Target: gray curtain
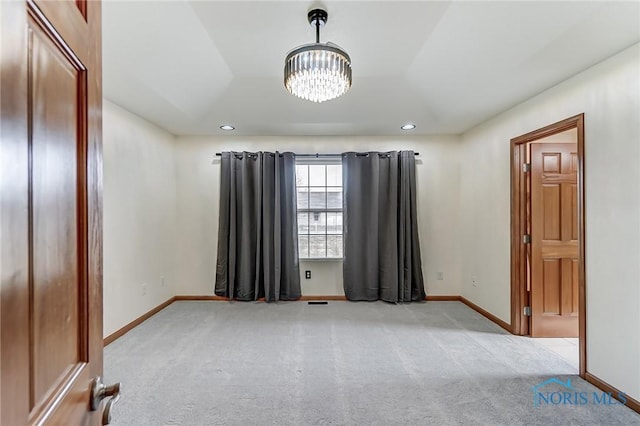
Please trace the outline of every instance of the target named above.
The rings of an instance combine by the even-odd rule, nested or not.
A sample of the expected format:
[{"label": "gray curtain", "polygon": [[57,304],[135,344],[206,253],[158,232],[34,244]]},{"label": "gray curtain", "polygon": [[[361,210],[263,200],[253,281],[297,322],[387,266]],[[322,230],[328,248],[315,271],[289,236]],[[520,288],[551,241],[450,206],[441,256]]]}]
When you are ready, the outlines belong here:
[{"label": "gray curtain", "polygon": [[375,152],[361,153],[350,152],[342,154],[344,203],[344,288],[346,297],[350,300],[401,302],[424,300],[425,294],[417,225],[416,202],[415,160],[413,151],[379,153]]},{"label": "gray curtain", "polygon": [[294,300],[301,297],[298,257],[295,175],[295,157],[293,153],[245,152],[223,152],[221,162],[220,206],[217,266],[215,289],[216,295],[247,301],[254,300],[264,297],[266,301]]}]

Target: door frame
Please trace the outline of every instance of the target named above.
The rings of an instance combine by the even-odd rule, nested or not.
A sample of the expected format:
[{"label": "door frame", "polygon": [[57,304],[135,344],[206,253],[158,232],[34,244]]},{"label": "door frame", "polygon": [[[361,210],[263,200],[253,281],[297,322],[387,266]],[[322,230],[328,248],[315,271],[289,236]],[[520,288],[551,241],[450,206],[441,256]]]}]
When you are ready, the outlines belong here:
[{"label": "door frame", "polygon": [[578,168],[577,178],[578,192],[578,260],[579,344],[579,375],[584,378],[586,371],[586,290],[585,267],[585,211],[584,122],[584,113],[582,113],[514,138],[510,140],[511,182],[511,323],[512,333],[518,335],[530,335],[530,317],[524,315],[524,308],[530,305],[529,296],[527,290],[527,266],[526,261],[527,247],[523,240],[523,236],[527,230],[527,217],[526,213],[527,191],[522,165],[526,163],[526,144],[573,128],[577,128],[577,146]]}]

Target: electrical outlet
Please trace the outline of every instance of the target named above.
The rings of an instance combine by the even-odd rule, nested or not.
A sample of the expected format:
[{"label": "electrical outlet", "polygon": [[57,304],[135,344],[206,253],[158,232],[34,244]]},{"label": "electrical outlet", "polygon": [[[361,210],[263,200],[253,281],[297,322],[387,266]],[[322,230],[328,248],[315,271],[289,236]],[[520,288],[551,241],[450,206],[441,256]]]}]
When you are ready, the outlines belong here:
[{"label": "electrical outlet", "polygon": [[472,286],[476,287],[477,285],[477,278],[478,277],[474,276],[472,278]]},{"label": "electrical outlet", "polygon": [[311,271],[309,270],[305,270],[305,279],[311,279]]},{"label": "electrical outlet", "polygon": [[142,285],[142,294],[143,296],[146,295],[147,291],[147,285],[148,284],[144,283]]},{"label": "electrical outlet", "polygon": [[443,272],[437,272],[437,280],[444,280],[444,276]]}]

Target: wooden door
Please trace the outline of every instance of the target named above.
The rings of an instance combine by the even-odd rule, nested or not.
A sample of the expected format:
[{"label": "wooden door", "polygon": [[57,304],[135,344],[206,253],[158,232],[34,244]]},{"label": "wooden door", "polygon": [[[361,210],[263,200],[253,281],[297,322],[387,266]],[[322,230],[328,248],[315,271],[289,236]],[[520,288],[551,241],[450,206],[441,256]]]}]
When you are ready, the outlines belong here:
[{"label": "wooden door", "polygon": [[40,424],[96,424],[100,422],[100,412],[90,410],[89,397],[91,379],[102,374],[102,253],[101,160],[101,4],[97,1],[29,1],[0,2],[1,34],[1,181],[0,202],[1,225],[0,348],[0,424],[5,425]]},{"label": "wooden door", "polygon": [[531,337],[578,337],[578,319],[579,305],[578,282],[578,254],[577,145],[573,143],[540,143],[531,145],[531,223],[532,245],[531,270]]}]

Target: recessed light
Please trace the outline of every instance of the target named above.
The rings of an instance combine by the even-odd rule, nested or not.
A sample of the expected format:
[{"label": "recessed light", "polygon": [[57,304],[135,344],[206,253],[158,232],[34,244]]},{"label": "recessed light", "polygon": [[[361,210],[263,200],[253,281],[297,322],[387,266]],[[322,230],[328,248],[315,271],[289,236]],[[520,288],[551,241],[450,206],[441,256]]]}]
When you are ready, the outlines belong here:
[{"label": "recessed light", "polygon": [[416,128],[416,126],[417,125],[408,123],[402,126],[401,127],[402,130],[412,130]]},{"label": "recessed light", "polygon": [[220,129],[227,131],[230,131],[235,130],[235,127],[231,125],[225,124],[226,125],[222,125],[221,124]]}]

